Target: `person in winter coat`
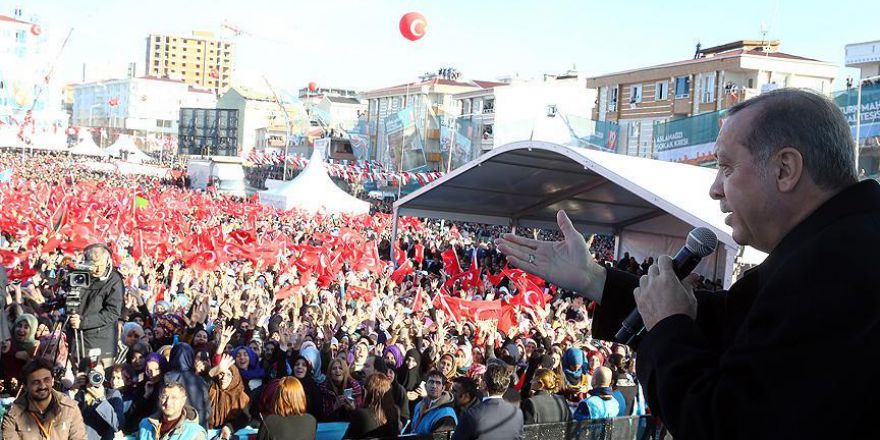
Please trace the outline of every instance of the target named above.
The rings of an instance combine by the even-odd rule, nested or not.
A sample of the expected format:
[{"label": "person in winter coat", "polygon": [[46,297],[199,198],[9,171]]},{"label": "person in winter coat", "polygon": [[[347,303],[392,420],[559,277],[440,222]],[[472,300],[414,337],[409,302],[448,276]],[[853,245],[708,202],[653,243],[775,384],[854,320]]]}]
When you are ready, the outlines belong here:
[{"label": "person in winter coat", "polygon": [[212,429],[223,429],[228,434],[235,432],[247,425],[250,418],[249,414],[250,398],[246,392],[238,369],[234,367],[234,358],[224,354],[219,364],[211,369],[209,373],[212,380],[209,392],[212,412],[209,418],[208,427]]},{"label": "person in winter coat", "polygon": [[138,430],[137,440],[206,440],[207,432],[199,423],[199,417],[195,409],[187,405],[187,394],[185,386],[178,382],[170,382],[165,385],[159,395],[160,411],[142,420]]},{"label": "person in winter coat", "polygon": [[211,401],[209,391],[209,385],[199,376],[194,372],[194,352],[191,346],[185,343],[179,343],[173,347],[169,363],[170,367],[170,371],[165,374],[165,383],[179,383],[183,384],[186,390],[188,405],[197,411],[199,421],[201,426],[206,428],[212,413],[211,408]]},{"label": "person in winter coat", "polygon": [[446,376],[437,369],[428,373],[426,377],[426,387],[427,395],[417,403],[412,414],[412,421],[409,432],[418,435],[454,430],[459,420],[454,409],[454,400],[451,394],[445,390]]}]

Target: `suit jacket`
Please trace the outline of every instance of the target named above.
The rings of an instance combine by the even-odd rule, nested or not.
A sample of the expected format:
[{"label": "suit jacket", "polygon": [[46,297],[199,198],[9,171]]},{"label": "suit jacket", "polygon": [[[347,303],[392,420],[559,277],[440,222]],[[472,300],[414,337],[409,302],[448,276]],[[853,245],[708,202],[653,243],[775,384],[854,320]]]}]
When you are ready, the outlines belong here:
[{"label": "suit jacket", "polygon": [[549,393],[545,391],[539,391],[537,394],[523,401],[521,406],[525,425],[536,424],[566,422],[571,420],[572,414],[566,401],[562,396]]},{"label": "suit jacket", "polygon": [[452,440],[470,440],[475,439],[486,440],[493,439],[504,440],[523,439],[523,414],[518,408],[498,397],[485,400],[464,413],[461,418],[452,436]]},{"label": "suit jacket", "polygon": [[[696,321],[684,315],[669,316],[655,325],[638,347],[638,375],[653,413],[660,416],[676,439],[792,438],[805,439],[844,438],[868,438],[876,436],[875,412],[880,404],[880,306],[880,288],[876,278],[877,251],[880,247],[880,185],[874,181],[863,181],[840,192],[788,233],[762,264],[749,271],[725,293],[697,292],[698,310]],[[639,282],[634,276],[611,270],[593,328],[596,338],[612,339],[624,316],[635,306],[631,291]],[[829,353],[840,353],[854,369],[840,370],[836,361],[824,360]],[[832,404],[844,397],[846,405]],[[837,420],[833,423],[823,423],[819,420]]]}]

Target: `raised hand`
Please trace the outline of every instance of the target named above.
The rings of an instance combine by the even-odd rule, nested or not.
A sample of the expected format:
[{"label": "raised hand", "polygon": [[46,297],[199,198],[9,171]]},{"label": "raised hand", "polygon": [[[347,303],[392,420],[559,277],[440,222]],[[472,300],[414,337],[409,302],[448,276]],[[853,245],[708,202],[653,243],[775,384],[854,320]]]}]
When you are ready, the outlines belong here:
[{"label": "raised hand", "polygon": [[558,211],[557,222],[564,237],[564,241],[554,242],[542,241],[521,237],[509,233],[505,234],[495,242],[499,250],[506,255],[509,262],[521,269],[541,277],[563,288],[576,291],[598,302],[601,298],[606,276],[605,269],[592,259],[586,240],[574,227],[564,211]]}]

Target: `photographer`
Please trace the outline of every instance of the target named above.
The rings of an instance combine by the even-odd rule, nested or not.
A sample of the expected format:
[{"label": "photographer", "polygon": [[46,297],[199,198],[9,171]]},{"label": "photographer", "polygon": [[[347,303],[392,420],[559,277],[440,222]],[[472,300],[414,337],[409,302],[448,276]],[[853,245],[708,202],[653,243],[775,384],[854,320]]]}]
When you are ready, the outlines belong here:
[{"label": "photographer", "polygon": [[120,316],[123,302],[123,282],[122,277],[112,266],[111,251],[105,244],[92,244],[84,249],[85,265],[91,267],[91,278],[88,287],[82,287],[82,293],[81,303],[76,314],[70,314],[69,328],[82,331],[82,353],[88,353],[90,349],[97,348],[101,350],[100,358],[105,367],[114,361],[117,345],[117,322]]},{"label": "photographer", "polygon": [[86,428],[88,440],[108,440],[113,439],[116,433],[123,425],[123,401],[119,391],[105,387],[104,369],[99,365],[86,374],[80,374],[77,379],[80,390],[75,396],[75,400],[78,402]]}]

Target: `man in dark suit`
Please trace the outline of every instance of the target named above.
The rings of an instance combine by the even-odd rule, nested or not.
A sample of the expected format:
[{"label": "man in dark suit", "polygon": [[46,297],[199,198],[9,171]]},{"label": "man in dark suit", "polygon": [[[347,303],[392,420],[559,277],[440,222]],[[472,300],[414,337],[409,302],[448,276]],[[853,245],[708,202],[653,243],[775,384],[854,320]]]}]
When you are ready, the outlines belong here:
[{"label": "man in dark suit", "polygon": [[510,384],[510,373],[504,365],[493,364],[488,366],[483,378],[486,395],[481,402],[461,415],[458,426],[453,434],[452,440],[487,440],[492,439],[507,440],[523,438],[523,417],[521,412],[518,408],[503,400],[502,396]]},{"label": "man in dark suit", "polygon": [[[636,304],[648,331],[638,348],[637,371],[653,413],[662,419],[676,439],[876,438],[875,412],[880,394],[880,295],[874,275],[880,241],[880,185],[875,181],[858,182],[850,127],[838,107],[824,96],[797,89],[778,89],[732,106],[716,142],[718,173],[709,195],[719,203],[736,242],[770,253],[762,264],[744,274],[727,292],[694,292],[674,276],[670,257],[662,256],[642,279],[614,270],[606,270],[591,260],[585,242],[562,211],[557,218],[566,240],[555,244],[506,236],[498,243],[513,264],[600,303],[593,325],[594,337],[611,340],[626,315]],[[847,364],[860,366],[846,375],[827,375],[827,366],[815,358],[830,347],[847,355]],[[843,396],[847,405],[833,405]]]}]

